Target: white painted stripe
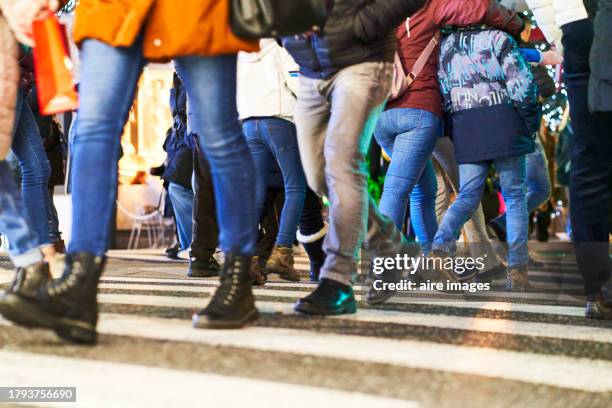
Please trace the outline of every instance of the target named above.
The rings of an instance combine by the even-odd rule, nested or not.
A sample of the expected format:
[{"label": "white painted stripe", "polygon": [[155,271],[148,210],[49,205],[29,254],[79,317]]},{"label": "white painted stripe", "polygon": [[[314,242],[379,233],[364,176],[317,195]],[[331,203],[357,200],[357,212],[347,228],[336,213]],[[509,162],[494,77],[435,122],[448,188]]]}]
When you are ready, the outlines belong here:
[{"label": "white painted stripe", "polygon": [[414,341],[318,333],[301,330],[272,328],[250,327],[238,330],[194,330],[185,321],[117,315],[104,315],[99,327],[102,333],[171,341],[187,341],[225,347],[229,346],[273,352],[283,352],[372,363],[377,363],[431,370],[469,374],[492,378],[499,378],[595,392],[612,391],[612,362],[607,361],[544,355],[486,348],[451,345]]},{"label": "white painted stripe", "polygon": [[[346,315],[334,317],[340,319],[379,323],[391,323],[405,325],[433,327],[485,332],[490,332],[516,335],[545,337],[558,339],[591,341],[607,343],[612,343],[612,330],[603,328],[583,326],[517,321],[505,319],[496,319],[477,317],[453,316],[422,313],[390,311],[369,309],[359,309],[357,315]],[[198,309],[204,307],[210,300],[188,297],[175,297],[140,295],[126,295],[100,294],[99,299],[102,303],[173,307],[188,309]],[[294,314],[292,303],[257,301],[257,306],[260,312],[270,314]]]},{"label": "white painted stripe", "polygon": [[[430,298],[400,298],[396,297],[393,304],[424,304],[445,307],[475,309],[498,311],[519,312],[537,314],[584,317],[584,309],[580,307],[545,305],[538,305],[502,302],[448,301],[442,301],[438,299]],[[132,294],[98,294],[99,302],[107,303],[175,307],[199,307],[202,303],[207,302],[207,299],[188,297],[160,296],[155,296]],[[297,299],[298,295],[293,295]]]},{"label": "white painted stripe", "polygon": [[158,408],[207,406],[214,407],[258,407],[285,406],[310,408],[319,406],[394,407],[413,408],[419,406],[416,402],[300,385],[170,369],[99,361],[16,352],[0,351],[0,359],[3,368],[0,372],[0,383],[4,386],[66,386],[77,387],[77,403],[60,403],[45,406],[73,406],[95,408],[124,408],[141,407]]},{"label": "white painted stripe", "polygon": [[421,326],[446,329],[454,329],[481,332],[488,332],[515,335],[571,340],[590,341],[612,344],[612,330],[604,328],[584,326],[567,325],[533,322],[527,322],[504,319],[496,319],[477,317],[471,317],[440,315],[435,315],[423,313],[403,312],[361,309],[354,315],[347,315],[336,317],[346,320],[351,320],[363,322],[388,323],[415,326]]},{"label": "white painted stripe", "polygon": [[[105,277],[99,287],[105,289],[159,291],[173,291],[185,293],[189,292],[200,293],[212,293],[218,284],[218,280],[200,280],[196,283],[204,286],[189,285],[189,281],[183,280],[137,278],[111,278]],[[491,291],[470,294],[471,297],[480,298],[498,298],[568,302],[576,302],[581,301],[574,296],[561,293],[518,293]],[[288,283],[267,283],[266,288],[280,288],[273,290],[255,287],[254,292],[257,296],[295,299],[304,295],[304,291],[292,290],[296,288],[314,289],[314,284]],[[412,293],[404,292],[392,298],[388,303],[405,303],[404,299],[420,299],[427,300],[433,303],[437,303],[444,299],[450,300],[463,298],[463,295],[455,295],[431,291],[420,291]],[[358,285],[354,287],[356,300],[363,300],[362,294],[368,287]],[[173,283],[168,286],[156,285],[150,283]],[[135,282],[125,284],[120,282]]]}]

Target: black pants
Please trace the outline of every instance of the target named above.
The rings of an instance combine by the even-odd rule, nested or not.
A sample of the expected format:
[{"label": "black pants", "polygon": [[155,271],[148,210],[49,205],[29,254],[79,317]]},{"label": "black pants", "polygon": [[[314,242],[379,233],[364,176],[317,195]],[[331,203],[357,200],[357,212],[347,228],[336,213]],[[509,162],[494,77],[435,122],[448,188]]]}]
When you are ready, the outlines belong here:
[{"label": "black pants", "polygon": [[193,218],[193,235],[191,249],[191,257],[201,260],[209,260],[215,252],[218,244],[218,237],[219,231],[216,216],[216,211],[215,200],[212,177],[210,170],[210,166],[204,154],[197,147],[194,156],[194,195]]},{"label": "black pants", "polygon": [[590,20],[582,20],[564,26],[565,67],[566,79],[572,124],[574,132],[570,147],[571,164],[570,181],[570,203],[573,237],[578,265],[585,281],[585,290],[588,297],[600,291],[602,284],[610,278],[609,237],[610,226],[608,220],[610,206],[612,202],[612,113],[590,114],[588,107],[589,55],[593,38],[593,27]]}]

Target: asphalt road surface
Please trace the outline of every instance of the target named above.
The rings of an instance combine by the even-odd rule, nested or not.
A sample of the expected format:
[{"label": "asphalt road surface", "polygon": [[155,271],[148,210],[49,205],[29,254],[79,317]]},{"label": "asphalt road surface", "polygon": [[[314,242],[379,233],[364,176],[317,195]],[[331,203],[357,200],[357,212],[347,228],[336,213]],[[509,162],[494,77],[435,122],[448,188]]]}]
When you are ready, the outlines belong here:
[{"label": "asphalt road surface", "polygon": [[[581,279],[573,261],[558,257],[547,258],[543,266],[530,273],[535,290],[527,294],[509,294],[502,291],[502,282],[494,282],[491,292],[467,295],[434,292],[401,294],[383,306],[371,307],[361,300],[365,287],[357,286],[358,314],[327,319],[296,315],[292,310],[295,300],[314,288],[310,282],[292,283],[273,281],[255,292],[262,317],[254,326],[241,330],[219,331],[194,330],[189,324],[192,313],[207,304],[218,282],[214,279],[186,279],[186,263],[169,261],[150,252],[113,252],[100,286],[101,319],[99,344],[95,347],[83,347],[64,344],[48,331],[18,329],[0,318],[0,386],[77,386],[77,403],[55,404],[61,407],[294,407],[612,407],[612,323],[584,319]],[[0,284],[5,285],[13,276],[6,258],[0,265]],[[306,274],[307,259],[300,255],[297,266]]]}]

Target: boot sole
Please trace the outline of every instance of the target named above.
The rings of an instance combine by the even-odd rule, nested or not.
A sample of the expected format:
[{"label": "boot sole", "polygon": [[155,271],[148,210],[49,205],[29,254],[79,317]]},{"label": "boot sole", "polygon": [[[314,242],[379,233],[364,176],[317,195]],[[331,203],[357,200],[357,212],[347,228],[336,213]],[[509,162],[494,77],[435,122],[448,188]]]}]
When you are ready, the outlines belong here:
[{"label": "boot sole", "polygon": [[[52,329],[60,338],[74,343],[87,344],[92,344],[96,342],[97,336],[95,329],[88,324],[78,320],[61,317],[49,314],[37,307],[35,303],[26,300],[14,295],[9,295],[7,301],[2,303],[2,315],[9,320],[26,327]],[[20,323],[26,321],[27,325]]]},{"label": "boot sole", "polygon": [[220,276],[220,272],[206,272],[192,271],[188,271],[187,276],[187,277],[194,278],[205,278],[218,277]]},{"label": "boot sole", "polygon": [[290,271],[285,268],[265,267],[266,274],[278,274],[281,279],[292,282],[300,282],[301,277],[297,271]]},{"label": "boot sole", "polygon": [[255,321],[259,318],[259,313],[255,307],[239,320],[212,320],[206,319],[203,315],[202,317],[196,314],[192,318],[192,326],[197,329],[236,329],[244,327],[246,325]]},{"label": "boot sole", "polygon": [[347,314],[355,314],[357,311],[357,306],[356,302],[351,302],[346,304],[342,307],[337,309],[325,309],[312,305],[311,303],[298,301],[294,307],[294,310],[297,312],[309,315],[318,316],[331,316]]},{"label": "boot sole", "polygon": [[18,302],[20,302],[16,295],[12,294],[6,294],[0,301],[0,314],[6,319],[20,326],[29,328],[44,327],[40,325],[38,321],[22,314],[18,306]]}]

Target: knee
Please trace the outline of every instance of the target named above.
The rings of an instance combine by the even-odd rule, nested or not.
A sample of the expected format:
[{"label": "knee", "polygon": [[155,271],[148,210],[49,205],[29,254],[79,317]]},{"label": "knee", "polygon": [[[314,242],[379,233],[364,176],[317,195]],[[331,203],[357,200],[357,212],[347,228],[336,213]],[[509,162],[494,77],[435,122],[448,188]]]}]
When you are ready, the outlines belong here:
[{"label": "knee", "polygon": [[40,185],[46,185],[49,179],[51,170],[49,160],[45,157],[40,160],[32,161],[27,161],[21,164],[22,178],[23,183],[33,185],[33,184]]},{"label": "knee", "polygon": [[318,168],[314,169],[305,169],[306,182],[309,188],[319,196],[323,196],[326,195],[326,189],[325,174],[323,169]]}]

